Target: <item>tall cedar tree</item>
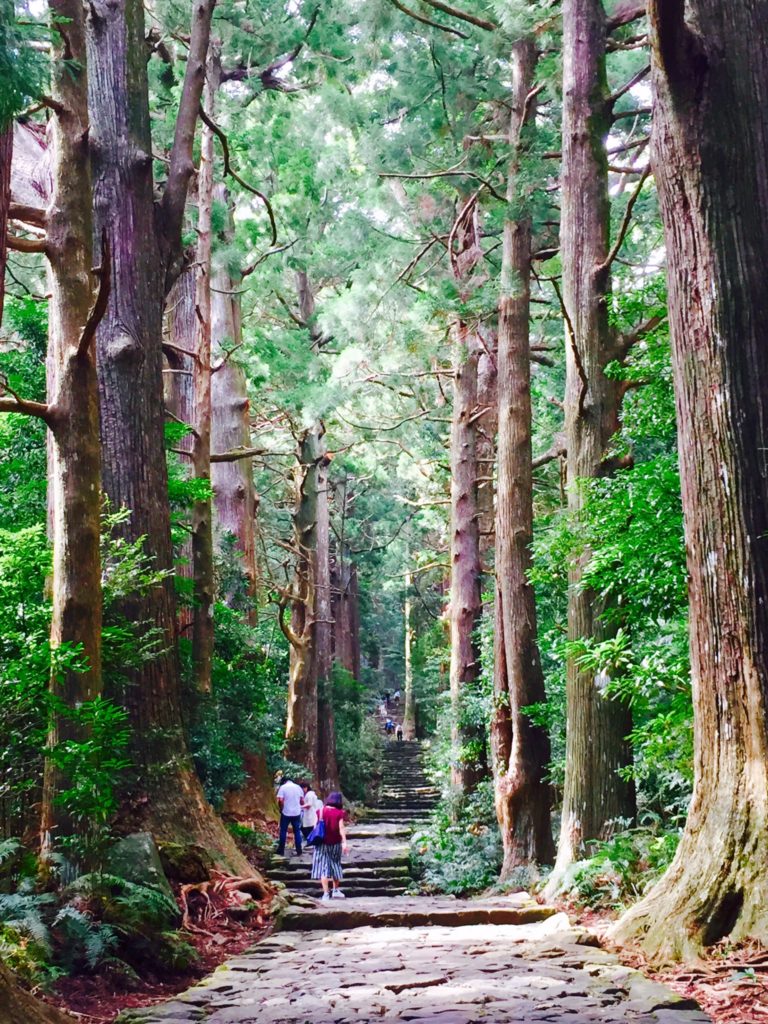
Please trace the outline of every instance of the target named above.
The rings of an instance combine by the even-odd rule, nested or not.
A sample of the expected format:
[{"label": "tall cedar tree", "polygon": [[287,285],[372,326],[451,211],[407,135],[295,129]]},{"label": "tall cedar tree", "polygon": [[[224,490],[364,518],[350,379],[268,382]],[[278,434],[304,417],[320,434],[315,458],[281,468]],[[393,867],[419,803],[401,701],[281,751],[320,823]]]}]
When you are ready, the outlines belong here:
[{"label": "tall cedar tree", "polygon": [[669,306],[688,570],[695,744],[695,788],[686,828],[674,862],[657,886],[618,923],[617,934],[622,940],[639,939],[653,955],[689,957],[726,935],[735,941],[751,935],[768,942],[768,530],[768,350],[765,343],[768,303],[763,271],[768,263],[768,127],[762,113],[768,103],[768,7],[760,0],[725,5],[715,0],[650,0],[654,104],[653,155],[668,252]]},{"label": "tall cedar tree", "polygon": [[[101,492],[98,394],[94,336],[109,289],[109,267],[103,266],[100,288],[93,272],[92,198],[88,133],[88,85],[85,21],[82,7],[72,0],[52,0],[48,9],[57,28],[53,34],[51,84],[53,169],[52,193],[45,221],[46,235],[42,249],[49,259],[51,291],[47,405],[12,397],[0,397],[0,410],[33,414],[43,419],[51,431],[50,467],[53,549],[52,651],[65,646],[81,648],[80,666],[67,657],[51,671],[51,692],[71,710],[100,695],[102,688],[101,655],[102,601],[100,547]],[[55,798],[67,783],[49,760],[46,765],[41,827],[43,848],[48,850],[57,836],[76,828]],[[69,714],[52,711],[49,744],[85,738]]]},{"label": "tall cedar tree", "polygon": [[[520,865],[552,862],[553,847],[550,824],[550,797],[544,778],[550,755],[547,731],[531,722],[524,709],[545,699],[544,683],[538,647],[534,591],[527,577],[533,531],[532,430],[530,384],[530,336],[531,220],[525,214],[504,224],[498,343],[498,468],[496,534],[496,621],[494,655],[494,714],[490,725],[495,777],[495,802],[504,848],[502,879]],[[532,91],[537,57],[534,39],[524,38],[513,45],[510,138],[512,156],[508,179],[508,201],[519,208],[519,171],[526,126],[534,110]]]},{"label": "tall cedar tree", "polygon": [[[620,382],[607,378],[604,367],[619,355],[607,313],[610,288],[610,208],[608,190],[608,163],[604,145],[612,119],[606,72],[606,21],[601,0],[565,0],[563,7],[563,83],[561,252],[566,339],[565,422],[569,512],[576,518],[585,501],[582,482],[598,478],[612,471],[607,456],[608,443],[619,428]],[[566,670],[567,713],[565,777],[561,830],[556,867],[551,884],[553,889],[569,864],[588,855],[590,841],[606,838],[613,821],[634,817],[634,788],[618,774],[629,762],[632,754],[626,739],[632,725],[627,707],[604,696],[594,671],[582,668],[572,656]],[[601,602],[597,594],[580,584],[590,553],[587,549],[570,567],[568,594],[568,640],[602,638]]]},{"label": "tall cedar tree", "polygon": [[[450,629],[450,688],[452,708],[452,782],[460,793],[471,793],[486,773],[484,729],[471,725],[464,704],[464,694],[480,677],[479,631],[482,615],[480,528],[478,494],[480,470],[478,462],[478,368],[483,346],[478,326],[458,319],[452,328],[455,356],[452,423],[450,445],[451,476],[450,573],[449,623]],[[476,195],[461,198],[461,209],[452,233],[458,242],[458,251],[450,253],[454,275],[463,300],[467,300],[471,285],[471,271],[483,254],[479,242],[479,219]]]},{"label": "tall cedar tree", "polygon": [[[173,569],[165,456],[162,369],[162,322],[166,294],[183,266],[181,231],[188,185],[193,172],[192,147],[203,88],[214,0],[195,0],[187,61],[167,179],[160,202],[155,204],[143,5],[137,0],[117,4],[96,0],[88,8],[89,99],[93,153],[95,229],[108,236],[112,260],[112,287],[107,313],[97,333],[104,489],[113,507],[131,509],[131,517],[124,529],[128,541],[142,537],[156,569]],[[128,709],[132,730],[132,758],[138,775],[125,807],[139,825],[150,828],[160,840],[195,842],[211,850],[221,863],[245,871],[246,863],[206,800],[188,753],[183,728],[173,584],[171,577],[144,596],[128,596],[119,608],[129,621],[159,630],[162,647],[155,657],[129,670],[129,683],[116,694]]]}]

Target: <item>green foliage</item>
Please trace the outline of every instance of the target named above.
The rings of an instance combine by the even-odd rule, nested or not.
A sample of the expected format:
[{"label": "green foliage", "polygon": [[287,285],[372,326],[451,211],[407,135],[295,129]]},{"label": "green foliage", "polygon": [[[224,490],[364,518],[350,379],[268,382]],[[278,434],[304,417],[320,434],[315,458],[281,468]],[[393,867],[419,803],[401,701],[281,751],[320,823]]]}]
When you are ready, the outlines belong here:
[{"label": "green foliage", "polygon": [[657,827],[637,828],[617,833],[611,840],[596,845],[596,852],[589,859],[575,863],[569,868],[564,885],[564,894],[582,904],[595,908],[621,910],[641,897],[646,890],[656,882],[672,861],[681,835],[680,831],[666,831]]},{"label": "green foliage", "polygon": [[370,801],[381,772],[383,741],[376,722],[370,715],[370,702],[367,688],[339,665],[335,663],[332,680],[332,694],[335,720],[337,756],[342,790],[347,798],[354,801]]},{"label": "green foliage", "polygon": [[501,866],[503,853],[494,806],[493,782],[487,780],[479,785],[476,791],[458,807],[449,800],[444,800],[433,815],[428,828],[415,834],[411,846],[412,859],[423,886],[430,891],[466,895],[486,889],[496,881]]},{"label": "green foliage", "polygon": [[249,752],[265,753],[270,769],[275,770],[281,763],[284,732],[288,668],[286,643],[275,621],[264,620],[251,627],[239,613],[223,604],[217,604],[215,610],[216,628],[212,690],[209,696],[197,696],[190,733],[190,746],[208,798],[219,806],[227,790],[239,787],[244,781],[243,754]]}]

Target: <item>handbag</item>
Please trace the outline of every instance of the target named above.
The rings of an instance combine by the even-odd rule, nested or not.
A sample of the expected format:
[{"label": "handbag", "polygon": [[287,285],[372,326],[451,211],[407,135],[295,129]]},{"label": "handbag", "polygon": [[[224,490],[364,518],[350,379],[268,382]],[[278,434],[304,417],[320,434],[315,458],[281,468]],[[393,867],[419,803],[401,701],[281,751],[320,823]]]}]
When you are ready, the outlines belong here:
[{"label": "handbag", "polygon": [[325,822],[320,818],[312,830],[306,840],[306,844],[310,846],[319,846],[323,844],[325,836]]}]

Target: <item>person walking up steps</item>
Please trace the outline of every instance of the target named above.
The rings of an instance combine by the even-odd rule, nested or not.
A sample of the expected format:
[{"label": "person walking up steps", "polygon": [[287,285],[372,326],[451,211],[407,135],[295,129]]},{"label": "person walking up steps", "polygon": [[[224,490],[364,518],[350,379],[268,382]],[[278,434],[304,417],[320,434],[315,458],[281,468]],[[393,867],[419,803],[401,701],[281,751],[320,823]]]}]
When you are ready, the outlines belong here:
[{"label": "person walking up steps", "polygon": [[322,807],[322,802],[308,781],[303,781],[300,783],[303,793],[303,797],[301,802],[302,812],[302,822],[301,829],[305,842],[317,823],[318,819],[318,813]]},{"label": "person walking up steps", "polygon": [[[341,862],[342,853],[348,853],[348,846],[344,821],[346,813],[343,809],[342,793],[332,791],[320,812],[320,817],[324,824],[325,830],[322,842],[314,848],[311,878],[321,882],[323,892],[322,900],[326,901],[332,898],[345,898],[339,886],[344,874]],[[329,892],[329,881],[332,881],[332,892]]]},{"label": "person walking up steps", "polygon": [[294,835],[296,852],[298,857],[302,854],[301,812],[301,803],[303,796],[302,788],[286,776],[277,793],[277,801],[280,808],[280,815],[279,838],[277,850],[278,855],[284,855],[288,829],[292,826]]}]

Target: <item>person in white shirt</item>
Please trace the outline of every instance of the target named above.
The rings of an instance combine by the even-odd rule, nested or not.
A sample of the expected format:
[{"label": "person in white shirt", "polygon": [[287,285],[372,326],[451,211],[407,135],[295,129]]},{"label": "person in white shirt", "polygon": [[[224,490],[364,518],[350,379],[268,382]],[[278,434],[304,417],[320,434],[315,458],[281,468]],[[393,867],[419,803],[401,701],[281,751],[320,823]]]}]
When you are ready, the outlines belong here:
[{"label": "person in white shirt", "polygon": [[296,850],[296,854],[300,856],[302,852],[302,844],[301,821],[303,792],[301,787],[294,782],[290,778],[286,777],[277,792],[277,801],[280,808],[280,827],[277,854],[284,855],[285,847],[289,826],[293,828]]},{"label": "person in white shirt", "polygon": [[301,829],[305,841],[311,832],[317,824],[318,820],[318,812],[323,806],[322,802],[317,795],[309,782],[303,780],[300,784],[304,795],[301,803],[302,809],[302,820]]}]

